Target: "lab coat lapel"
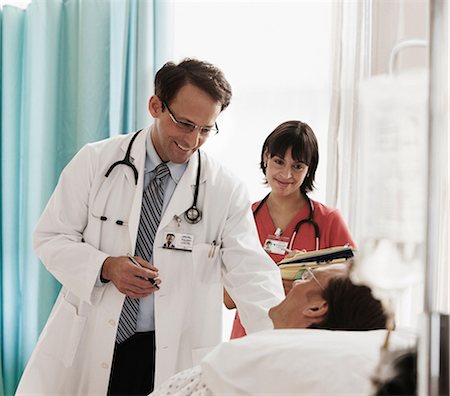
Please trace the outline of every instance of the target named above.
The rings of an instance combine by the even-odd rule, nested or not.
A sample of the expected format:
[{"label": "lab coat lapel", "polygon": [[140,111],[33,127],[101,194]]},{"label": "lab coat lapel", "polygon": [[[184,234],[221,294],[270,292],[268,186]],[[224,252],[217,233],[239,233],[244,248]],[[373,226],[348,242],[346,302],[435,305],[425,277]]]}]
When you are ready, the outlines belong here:
[{"label": "lab coat lapel", "polygon": [[[151,128],[147,128],[142,131],[136,139],[133,144],[130,156],[131,157],[131,161],[136,167],[138,171],[138,180],[132,204],[129,220],[129,231],[131,246],[135,246],[137,235],[140,218],[142,199],[145,168],[146,148],[146,139],[148,138]],[[131,170],[125,174],[127,174],[130,188],[135,188],[135,179]],[[126,140],[121,148],[124,154],[126,153],[130,140]]]},{"label": "lab coat lapel", "polygon": [[[192,206],[194,195],[196,180],[198,165],[198,154],[194,153],[189,161],[187,168],[179,182],[166,209],[160,223],[160,228],[164,227],[172,220],[174,215],[182,215],[186,210]],[[205,154],[201,151],[201,157],[202,159],[201,164],[200,187],[206,180],[206,176],[207,172],[205,172],[206,162]]]}]

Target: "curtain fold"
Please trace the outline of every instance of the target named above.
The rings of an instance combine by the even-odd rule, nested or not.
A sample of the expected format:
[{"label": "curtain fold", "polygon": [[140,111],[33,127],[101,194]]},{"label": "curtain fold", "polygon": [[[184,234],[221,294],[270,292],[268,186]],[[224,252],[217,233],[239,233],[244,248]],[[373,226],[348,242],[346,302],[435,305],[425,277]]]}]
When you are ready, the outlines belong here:
[{"label": "curtain fold", "polygon": [[[327,202],[341,209],[359,246],[360,254],[357,269],[375,289],[380,289],[391,298],[398,326],[417,327],[419,316],[423,309],[423,277],[427,205],[437,206],[440,216],[435,244],[437,265],[436,290],[432,290],[434,308],[441,312],[449,312],[448,244],[448,171],[435,176],[441,188],[430,202],[426,202],[427,129],[428,67],[429,55],[425,52],[410,58],[405,57],[403,67],[386,73],[397,48],[407,49],[411,42],[427,40],[428,4],[410,4],[406,1],[392,2],[365,0],[361,2],[347,2],[343,0],[336,3],[334,29],[335,66],[333,78],[333,100],[330,121]],[[444,108],[441,126],[448,126],[448,94],[444,88],[433,110],[437,112]],[[433,154],[443,169],[448,169],[448,141],[443,134],[440,151]],[[440,43],[439,59],[443,62],[437,69],[448,71],[448,59],[445,55],[446,37]],[[444,73],[436,77],[439,87],[447,87],[448,76]],[[399,20],[404,22],[397,25],[385,22]],[[374,69],[371,76],[371,63]]]},{"label": "curtain fold", "polygon": [[330,109],[328,141],[327,180],[326,201],[328,205],[339,208],[353,233],[354,237],[358,236],[356,230],[355,207],[351,205],[357,201],[355,182],[357,175],[357,143],[358,135],[357,120],[358,87],[368,68],[366,54],[369,50],[367,43],[364,39],[365,30],[365,13],[370,5],[368,0],[353,2],[339,0],[334,3],[333,31],[335,32],[332,45],[334,65],[332,79],[332,97]]},{"label": "curtain fold", "polygon": [[[2,287],[0,287],[0,395],[4,395],[3,366],[3,324],[2,326],[3,318],[3,304],[4,300],[3,296]],[[3,30],[2,28],[3,24],[3,15],[0,11],[0,54],[2,54]],[[0,62],[0,92],[4,91],[3,90],[2,81],[2,68],[2,62]],[[2,168],[3,170],[2,162],[0,160],[0,185],[3,185]],[[0,265],[0,285],[3,285],[3,272]],[[3,245],[2,238],[0,238],[0,257],[2,257]],[[0,120],[2,116],[2,95],[0,95]],[[2,224],[2,210],[0,210],[0,224]],[[0,193],[0,208],[2,205],[2,197]],[[0,154],[2,149],[2,143],[0,138]],[[1,135],[1,122],[0,124],[0,137]]]},{"label": "curtain fold", "polygon": [[[23,369],[31,353],[56,297],[60,286],[39,262],[32,249],[32,234],[39,217],[55,186],[60,172],[82,145],[120,133],[127,133],[150,123],[146,102],[153,89],[153,28],[152,0],[116,0],[111,2],[102,0],[34,0],[25,10],[5,5],[1,13],[1,165],[1,267],[0,326],[1,348],[0,382],[4,394],[13,394]],[[144,94],[148,98],[141,104]]]}]

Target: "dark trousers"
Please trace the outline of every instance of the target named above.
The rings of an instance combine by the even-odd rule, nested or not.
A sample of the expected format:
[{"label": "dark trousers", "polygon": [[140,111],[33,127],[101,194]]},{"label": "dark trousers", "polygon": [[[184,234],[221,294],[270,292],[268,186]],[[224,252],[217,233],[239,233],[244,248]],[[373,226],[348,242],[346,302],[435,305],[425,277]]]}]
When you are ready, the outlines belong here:
[{"label": "dark trousers", "polygon": [[155,335],[154,330],[149,332],[138,333],[120,344],[115,345],[112,367],[109,383],[108,391],[108,395],[147,395],[152,392],[154,385],[155,359]]}]

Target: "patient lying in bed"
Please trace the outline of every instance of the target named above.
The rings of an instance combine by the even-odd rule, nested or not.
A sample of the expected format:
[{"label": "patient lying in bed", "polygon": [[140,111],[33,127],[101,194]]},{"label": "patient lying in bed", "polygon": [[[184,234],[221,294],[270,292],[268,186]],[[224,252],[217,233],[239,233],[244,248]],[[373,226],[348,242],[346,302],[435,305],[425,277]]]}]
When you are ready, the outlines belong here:
[{"label": "patient lying in bed", "polygon": [[[369,287],[353,284],[350,280],[347,267],[341,264],[305,271],[301,280],[295,282],[293,288],[282,302],[269,311],[275,330],[262,332],[221,344],[203,359],[200,365],[175,375],[154,391],[151,395],[201,395],[205,396],[227,394],[231,395],[340,394],[369,394],[371,389],[371,378],[379,358],[379,353],[386,331],[387,315],[380,301],[374,298]],[[397,335],[393,335],[390,343],[408,346],[414,341],[410,338],[404,341]],[[354,332],[346,330],[376,330]]]}]

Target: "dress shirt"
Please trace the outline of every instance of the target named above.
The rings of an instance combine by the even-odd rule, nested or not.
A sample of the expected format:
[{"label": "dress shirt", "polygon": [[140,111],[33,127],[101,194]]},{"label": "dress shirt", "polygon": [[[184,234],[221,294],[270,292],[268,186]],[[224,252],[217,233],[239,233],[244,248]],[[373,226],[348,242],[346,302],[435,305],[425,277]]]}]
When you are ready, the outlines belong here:
[{"label": "dress shirt", "polygon": [[[155,329],[154,320],[154,293],[148,296],[140,299],[139,309],[137,319],[136,331],[141,332],[150,331]],[[167,165],[170,171],[170,175],[165,187],[163,206],[161,215],[163,215],[178,183],[187,168],[187,163],[179,164],[168,162]],[[144,191],[155,175],[153,171],[162,162],[151,140],[151,133],[149,133],[146,143],[146,154],[144,184]],[[158,268],[157,262],[156,264],[150,263]]]}]

